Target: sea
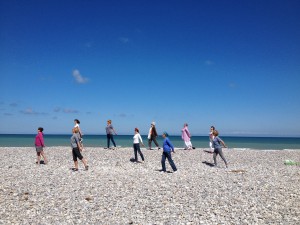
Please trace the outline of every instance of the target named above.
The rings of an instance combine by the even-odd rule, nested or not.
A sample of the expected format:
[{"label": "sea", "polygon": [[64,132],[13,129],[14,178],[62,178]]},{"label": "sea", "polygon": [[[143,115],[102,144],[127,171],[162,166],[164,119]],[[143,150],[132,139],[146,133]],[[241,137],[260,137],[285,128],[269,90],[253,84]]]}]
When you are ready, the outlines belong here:
[{"label": "sea", "polygon": [[[300,138],[296,137],[242,137],[224,136],[220,138],[225,142],[229,149],[250,150],[248,149],[267,150],[284,150],[295,149],[300,151]],[[36,134],[0,134],[0,147],[34,147],[34,142]],[[49,147],[56,146],[70,146],[70,139],[71,135],[56,135],[44,134],[45,145]],[[83,138],[84,147],[107,147],[107,140],[106,135],[84,135]],[[132,147],[133,139],[133,135],[115,135],[114,137],[117,147]],[[193,145],[196,149],[205,148],[209,148],[209,140],[208,136],[193,136],[191,140]],[[175,148],[184,148],[184,144],[180,136],[171,136],[169,137]],[[147,136],[141,135],[145,145],[148,147]],[[162,145],[163,140],[160,136],[157,140],[160,145]],[[154,143],[152,143],[152,147],[155,147]]]}]

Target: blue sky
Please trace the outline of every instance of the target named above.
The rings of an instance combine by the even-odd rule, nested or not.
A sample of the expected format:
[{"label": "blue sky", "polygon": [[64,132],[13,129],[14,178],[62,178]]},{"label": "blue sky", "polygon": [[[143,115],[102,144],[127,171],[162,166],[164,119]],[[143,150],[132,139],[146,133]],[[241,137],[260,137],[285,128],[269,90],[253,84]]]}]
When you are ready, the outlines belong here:
[{"label": "blue sky", "polygon": [[132,134],[135,127],[139,127],[142,133],[147,133],[151,121],[156,121],[159,133],[165,130],[172,134],[179,134],[184,122],[188,122],[190,130],[194,135],[207,135],[210,125],[215,125],[222,135],[257,136],[300,136],[300,13],[300,2],[296,0],[244,1],[197,1],[156,1],[137,0],[125,1],[85,1],[81,0],[63,1],[32,1],[0,0],[0,76],[0,133],[35,133],[38,126],[44,127],[45,133],[61,134],[70,133],[75,118],[81,119],[81,129],[87,134],[104,134],[107,119],[111,119],[118,133],[123,134]]}]

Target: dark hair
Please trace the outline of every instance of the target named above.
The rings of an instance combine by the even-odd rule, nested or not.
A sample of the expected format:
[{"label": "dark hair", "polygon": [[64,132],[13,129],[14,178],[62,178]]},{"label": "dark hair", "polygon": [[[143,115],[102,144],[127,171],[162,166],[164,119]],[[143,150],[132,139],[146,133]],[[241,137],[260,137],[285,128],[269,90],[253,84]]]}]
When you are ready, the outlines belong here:
[{"label": "dark hair", "polygon": [[79,124],[80,124],[80,121],[78,119],[74,119],[75,122]]},{"label": "dark hair", "polygon": [[135,128],[135,131],[139,133],[139,129],[137,128]]},{"label": "dark hair", "polygon": [[210,127],[214,130],[215,130],[215,127],[213,126]]},{"label": "dark hair", "polygon": [[44,129],[41,127],[40,127],[37,129],[41,132],[43,132]]}]

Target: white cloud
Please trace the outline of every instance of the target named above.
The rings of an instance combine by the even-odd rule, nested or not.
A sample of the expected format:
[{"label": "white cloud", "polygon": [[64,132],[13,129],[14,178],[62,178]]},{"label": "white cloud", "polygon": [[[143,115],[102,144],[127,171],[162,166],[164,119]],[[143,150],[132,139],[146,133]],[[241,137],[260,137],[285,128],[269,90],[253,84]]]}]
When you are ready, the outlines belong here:
[{"label": "white cloud", "polygon": [[79,70],[75,69],[74,71],[73,69],[73,74],[72,74],[75,79],[76,82],[80,84],[83,84],[88,82],[89,80],[88,78],[84,77],[81,75]]}]

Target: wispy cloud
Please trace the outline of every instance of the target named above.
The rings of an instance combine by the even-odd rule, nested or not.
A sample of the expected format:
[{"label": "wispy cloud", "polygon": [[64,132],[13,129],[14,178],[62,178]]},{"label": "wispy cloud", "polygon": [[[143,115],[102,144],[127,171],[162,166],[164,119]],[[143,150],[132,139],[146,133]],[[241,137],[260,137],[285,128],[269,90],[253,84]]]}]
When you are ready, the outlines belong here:
[{"label": "wispy cloud", "polygon": [[87,42],[83,45],[87,48],[92,48],[93,46],[93,42]]},{"label": "wispy cloud", "polygon": [[79,113],[79,111],[78,110],[70,109],[63,109],[63,112],[66,113],[70,114],[75,113]]},{"label": "wispy cloud", "polygon": [[21,112],[20,113],[27,115],[47,115],[47,113],[34,111],[32,108],[28,108],[24,110],[19,111]]},{"label": "wispy cloud", "polygon": [[124,44],[125,44],[129,42],[129,38],[125,37],[120,37],[119,40],[121,42]]},{"label": "wispy cloud", "polygon": [[229,88],[232,88],[233,89],[237,87],[238,86],[234,83],[229,83]]},{"label": "wispy cloud", "polygon": [[53,111],[56,112],[60,112],[61,110],[61,108],[60,107],[56,107],[56,109],[55,107]]},{"label": "wispy cloud", "polygon": [[207,60],[204,62],[206,66],[207,64],[208,66],[216,64],[214,62],[210,60]]},{"label": "wispy cloud", "polygon": [[89,80],[89,79],[81,75],[80,71],[76,69],[74,71],[73,69],[73,74],[72,74],[75,79],[75,81],[79,84],[83,84],[88,82]]},{"label": "wispy cloud", "polygon": [[10,103],[9,106],[13,107],[17,107],[18,105],[18,103]]}]

